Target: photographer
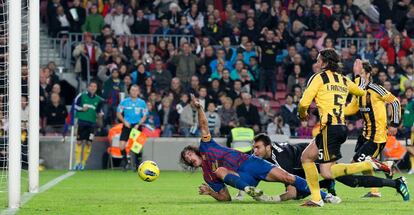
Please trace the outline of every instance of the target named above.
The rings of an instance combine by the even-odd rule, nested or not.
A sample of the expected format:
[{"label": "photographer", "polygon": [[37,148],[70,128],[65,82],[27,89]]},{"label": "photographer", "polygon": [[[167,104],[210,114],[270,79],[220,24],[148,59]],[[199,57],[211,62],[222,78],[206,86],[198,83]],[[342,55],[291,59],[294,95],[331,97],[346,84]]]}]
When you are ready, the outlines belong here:
[{"label": "photographer", "polygon": [[277,134],[291,136],[290,129],[289,125],[285,123],[283,119],[280,115],[276,115],[272,123],[268,124],[267,129],[267,131],[268,135]]}]

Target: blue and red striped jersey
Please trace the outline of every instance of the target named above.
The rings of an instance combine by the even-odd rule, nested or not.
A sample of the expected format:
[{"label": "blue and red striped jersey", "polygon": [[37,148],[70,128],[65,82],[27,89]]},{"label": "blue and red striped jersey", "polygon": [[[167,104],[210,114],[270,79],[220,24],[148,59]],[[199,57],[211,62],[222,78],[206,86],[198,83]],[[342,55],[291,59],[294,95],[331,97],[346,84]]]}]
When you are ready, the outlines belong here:
[{"label": "blue and red striped jersey", "polygon": [[213,172],[219,167],[224,167],[229,170],[237,172],[240,166],[247,160],[249,156],[241,152],[222,146],[217,143],[210,136],[206,136],[201,139],[200,144],[199,150],[201,155],[202,161],[202,165],[203,175],[204,179],[208,184],[215,192],[219,192],[224,186],[224,184]]}]

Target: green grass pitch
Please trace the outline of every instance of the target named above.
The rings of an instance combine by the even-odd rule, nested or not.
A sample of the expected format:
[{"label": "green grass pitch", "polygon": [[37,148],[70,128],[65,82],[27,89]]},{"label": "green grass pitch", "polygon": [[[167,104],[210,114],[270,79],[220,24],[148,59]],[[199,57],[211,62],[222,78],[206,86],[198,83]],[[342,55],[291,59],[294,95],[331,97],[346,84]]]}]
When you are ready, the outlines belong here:
[{"label": "green grass pitch", "polygon": [[[20,209],[18,214],[60,214],[138,214],[142,215],[159,214],[169,214],[185,215],[189,214],[202,215],[211,215],[218,214],[222,215],[233,214],[241,215],[270,214],[313,214],[318,215],[333,214],[337,215],[350,214],[354,215],[405,214],[414,214],[414,201],[404,202],[394,189],[386,188],[381,189],[383,197],[374,199],[364,199],[360,197],[370,190],[366,188],[349,188],[337,183],[337,191],[343,201],[340,205],[327,204],[322,208],[304,208],[299,206],[303,200],[285,202],[274,204],[256,202],[247,196],[243,202],[218,202],[208,196],[198,196],[198,186],[203,182],[201,173],[191,173],[162,171],[159,179],[153,182],[145,182],[139,179],[136,173],[116,170],[108,171],[88,171],[78,172],[73,176],[63,181],[46,192],[38,194]],[[282,192],[284,188],[283,184],[262,182],[259,187],[263,189],[267,194],[276,194]],[[43,171],[40,180],[44,183],[65,172],[52,171]],[[407,175],[410,189],[414,193],[414,175]],[[232,195],[236,193],[236,189],[230,188]]]}]

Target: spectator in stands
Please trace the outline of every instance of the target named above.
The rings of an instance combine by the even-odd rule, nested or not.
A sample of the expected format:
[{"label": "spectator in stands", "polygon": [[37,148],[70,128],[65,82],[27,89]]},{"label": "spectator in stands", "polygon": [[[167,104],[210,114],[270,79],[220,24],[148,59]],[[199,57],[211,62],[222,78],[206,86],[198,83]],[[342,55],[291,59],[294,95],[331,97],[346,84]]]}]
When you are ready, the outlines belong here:
[{"label": "spectator in stands", "polygon": [[147,102],[147,106],[148,110],[147,118],[143,125],[142,132],[148,137],[160,137],[161,131],[161,125],[159,116],[157,111],[153,103],[149,102]]},{"label": "spectator in stands", "polygon": [[45,124],[45,131],[48,133],[57,133],[61,134],[63,132],[63,128],[65,123],[65,120],[68,114],[66,107],[64,106],[60,100],[60,96],[56,93],[52,93],[51,95],[51,99],[46,108],[45,107],[46,113],[45,118],[46,116]]},{"label": "spectator in stands", "polygon": [[227,61],[225,57],[225,50],[223,49],[218,49],[216,55],[216,59],[212,60],[209,65],[212,72],[216,74],[217,75],[212,75],[212,78],[218,78],[222,76],[218,75],[220,71],[216,71],[218,70],[217,67],[218,67],[220,63],[222,67],[223,65],[222,69],[227,69],[232,70],[233,68],[232,63],[231,61]]},{"label": "spectator in stands", "polygon": [[97,38],[96,36],[96,41],[100,44],[102,49],[104,49],[106,45],[106,42],[111,43],[111,47],[112,45],[112,41],[107,40],[109,39],[113,39],[113,32],[110,25],[107,25],[105,24],[102,29],[101,32],[101,33]]},{"label": "spectator in stands", "polygon": [[82,26],[82,31],[85,32],[90,32],[94,34],[96,34],[100,33],[103,28],[105,24],[104,20],[101,14],[98,13],[98,8],[96,5],[92,5],[89,15],[86,18],[85,22]]},{"label": "spectator in stands", "polygon": [[85,22],[86,18],[86,12],[84,8],[84,7],[81,6],[80,1],[81,0],[74,0],[73,2],[73,6],[70,8],[69,9],[68,17],[71,27],[71,32],[78,33],[82,32],[82,29],[81,29]]},{"label": "spectator in stands", "polygon": [[145,78],[151,76],[151,73],[147,71],[144,65],[145,64],[139,64],[136,70],[131,73],[132,81],[135,85],[136,84],[141,87],[144,86],[145,82]]},{"label": "spectator in stands", "polygon": [[141,90],[143,98],[149,98],[153,93],[156,94],[157,94],[154,86],[153,78],[150,76],[146,76],[144,80],[144,84],[145,85],[141,86]]},{"label": "spectator in stands", "polygon": [[176,132],[178,127],[179,115],[175,109],[171,107],[171,100],[165,97],[162,101],[162,107],[160,111],[158,113],[160,120],[162,135],[162,137],[170,137]]},{"label": "spectator in stands", "polygon": [[200,31],[204,26],[204,17],[200,11],[199,12],[198,6],[196,3],[192,3],[190,11],[186,14],[188,22],[188,23],[194,27],[197,32],[197,30]]},{"label": "spectator in stands", "polygon": [[144,18],[144,12],[142,9],[138,9],[135,14],[133,23],[130,28],[132,34],[149,34],[150,32],[150,25],[148,20]]},{"label": "spectator in stands", "polygon": [[297,131],[297,138],[311,138],[312,136],[312,128],[308,126],[308,121],[301,121],[300,126],[299,128],[298,126],[296,133]]},{"label": "spectator in stands", "polygon": [[409,8],[407,13],[406,14],[403,18],[401,22],[402,23],[398,23],[399,26],[407,31],[407,35],[411,38],[413,38],[414,36],[414,4],[412,3],[410,3],[408,7]]},{"label": "spectator in stands", "polygon": [[294,92],[293,99],[293,103],[295,103],[297,105],[299,102],[302,96],[303,90],[302,92],[302,88],[298,85],[296,85],[293,89],[293,94]]},{"label": "spectator in stands", "polygon": [[241,35],[244,35],[248,37],[250,41],[258,42],[258,41],[260,34],[260,30],[256,24],[254,18],[249,17],[249,18],[246,19],[246,25],[241,31]]},{"label": "spectator in stands", "polygon": [[159,35],[161,35],[165,37],[165,36],[169,35],[174,34],[174,29],[169,27],[171,26],[170,25],[167,18],[163,18],[162,20],[161,18],[161,26],[158,28],[157,29],[154,33],[154,34]]},{"label": "spectator in stands", "polygon": [[260,130],[264,130],[266,128],[267,124],[271,123],[276,114],[272,109],[270,106],[270,105],[267,101],[262,103],[262,109],[259,113],[261,126],[262,129]]},{"label": "spectator in stands", "polygon": [[63,35],[67,35],[70,31],[71,30],[71,26],[69,20],[68,15],[65,11],[63,7],[64,6],[58,6],[56,9],[56,16],[51,18],[49,21],[51,22],[51,26],[50,26],[52,37],[62,37]]},{"label": "spectator in stands", "polygon": [[290,128],[290,133],[293,135],[291,136],[296,136],[296,128],[299,126],[300,122],[297,116],[297,105],[293,103],[293,95],[291,94],[287,94],[285,98],[286,102],[281,108],[280,113],[284,120],[284,122],[288,124]]},{"label": "spectator in stands", "polygon": [[117,4],[114,10],[112,9],[111,13],[108,13],[105,17],[105,23],[111,26],[111,28],[114,32],[115,35],[131,35],[130,26],[133,24],[134,20],[132,16],[131,11],[130,10],[128,15],[123,13],[124,8],[122,4]]},{"label": "spectator in stands", "polygon": [[250,60],[252,57],[256,57],[257,55],[257,53],[253,46],[252,41],[251,43],[250,41],[246,43],[246,46],[244,51],[243,52],[243,60],[246,65],[251,66],[250,64]]},{"label": "spectator in stands", "polygon": [[173,104],[176,104],[180,98],[182,94],[183,92],[184,94],[184,90],[181,84],[181,80],[178,78],[176,77],[171,80],[170,91],[172,93],[173,93],[175,99],[177,99],[173,101]]},{"label": "spectator in stands", "polygon": [[407,71],[406,69],[405,74],[402,74],[400,78],[400,92],[402,92],[406,91],[406,88],[409,87],[414,87],[414,78],[413,73],[414,75],[414,70],[412,65],[408,65],[410,66],[407,66]]},{"label": "spectator in stands", "polygon": [[179,125],[180,134],[186,137],[194,136],[198,136],[199,131],[198,130],[198,121],[197,112],[193,104],[187,104],[183,109],[181,113],[180,114],[180,121],[179,119],[180,127]]},{"label": "spectator in stands", "polygon": [[176,77],[180,79],[183,85],[184,86],[188,86],[190,81],[190,78],[194,75],[196,71],[197,65],[200,65],[202,62],[198,57],[191,53],[191,48],[189,44],[185,42],[182,46],[182,52],[178,54],[175,54],[171,59],[171,63],[172,63],[177,66],[176,75]]},{"label": "spectator in stands", "polygon": [[26,95],[22,95],[24,96],[21,96],[21,121],[24,122],[28,122],[29,118],[29,112],[28,101],[28,97]]},{"label": "spectator in stands", "polygon": [[222,89],[220,85],[220,81],[217,79],[213,79],[211,82],[210,86],[208,90],[208,95],[210,98],[212,103],[213,101],[215,105],[219,104],[219,95],[222,91]]},{"label": "spectator in stands", "polygon": [[207,66],[203,64],[204,65],[201,65],[196,73],[196,75],[199,79],[200,83],[200,85],[207,86],[209,85],[209,81],[213,79],[210,79],[210,73],[208,71]]},{"label": "spectator in stands", "polygon": [[304,24],[306,23],[306,19],[304,7],[302,5],[298,5],[295,10],[295,12],[290,14],[292,23],[295,21],[298,21]]},{"label": "spectator in stands", "polygon": [[209,102],[207,106],[207,110],[206,115],[208,123],[208,127],[210,131],[210,133],[214,136],[220,136],[221,121],[220,117],[217,113],[215,104],[213,102]]},{"label": "spectator in stands", "polygon": [[314,31],[324,31],[326,28],[327,21],[326,23],[327,18],[326,18],[325,14],[321,13],[321,8],[319,4],[314,4],[312,7],[312,11],[310,15],[307,17],[307,21],[306,25],[311,29]]},{"label": "spectator in stands", "polygon": [[385,38],[381,40],[380,44],[382,48],[386,51],[388,58],[389,65],[390,64],[395,64],[396,62],[396,58],[398,57],[407,56],[410,51],[412,47],[412,43],[406,32],[402,32],[404,33],[402,35],[398,34],[393,35],[390,39],[390,37],[385,37]]},{"label": "spectator in stands", "polygon": [[399,93],[400,75],[396,73],[396,68],[392,65],[390,65],[387,70],[388,80],[389,82],[390,80],[391,85],[394,86],[390,91],[391,92],[395,95],[398,95]]},{"label": "spectator in stands", "polygon": [[57,32],[56,25],[55,27],[56,23],[57,9],[60,5],[61,7],[60,0],[51,0],[53,1],[48,1],[47,9],[48,25],[48,32],[49,36],[55,37]]},{"label": "spectator in stands", "polygon": [[282,48],[280,43],[274,42],[275,36],[274,32],[272,30],[268,30],[266,31],[265,32],[265,40],[260,43],[261,60],[260,62],[264,72],[263,73],[264,76],[260,77],[260,89],[263,90],[269,90],[273,93],[277,92],[276,91],[276,80],[275,75],[276,65],[276,61],[275,63],[276,56],[280,50]]},{"label": "spectator in stands", "polygon": [[[189,87],[186,92],[190,94],[198,95],[198,93],[200,89],[201,85],[200,87],[200,82],[198,76],[194,75],[191,78],[190,86]],[[203,107],[205,107],[204,105]]]},{"label": "spectator in stands", "polygon": [[116,6],[116,0],[110,0],[106,1],[106,2],[103,8],[102,15],[105,17],[109,14],[115,10]]},{"label": "spectator in stands", "polygon": [[289,125],[285,124],[284,120],[283,119],[280,115],[276,115],[278,116],[275,116],[272,122],[267,125],[267,134],[270,135],[275,134],[282,135],[291,136]]},{"label": "spectator in stands", "polygon": [[251,104],[251,102],[252,96],[248,93],[243,93],[242,95],[242,99],[243,103],[237,107],[237,116],[240,117],[244,117],[246,120],[246,125],[249,127],[253,128],[255,132],[259,132],[260,130],[260,118],[257,107]]},{"label": "spectator in stands", "polygon": [[[56,93],[57,94],[60,96],[60,100],[62,104],[65,104],[65,100],[63,96],[62,97],[62,92],[61,85],[58,83],[56,83],[52,85],[52,88],[50,94]],[[48,100],[49,102],[51,99],[51,97],[49,97]]]},{"label": "spectator in stands", "polygon": [[[93,41],[92,35],[88,32],[84,32],[84,42],[76,46],[73,52],[73,56],[76,60],[75,68],[75,72],[77,72],[81,74],[82,80],[86,80],[88,75],[87,73],[88,61],[89,63],[89,70],[92,76],[96,76],[97,71],[98,67],[98,60],[102,53],[101,49],[96,45]],[[86,56],[89,59],[85,59]]]},{"label": "spectator in stands", "polygon": [[293,73],[289,75],[287,82],[287,90],[288,92],[292,92],[295,85],[299,85],[300,83],[300,79],[302,74],[301,73],[301,69],[300,65],[294,65],[293,69]]},{"label": "spectator in stands", "polygon": [[170,86],[172,78],[171,72],[162,67],[164,67],[164,66],[161,60],[157,60],[155,63],[155,68],[153,72],[152,73],[152,77],[153,77],[156,84],[156,90],[162,94],[167,91],[170,87]]},{"label": "spectator in stands", "polygon": [[124,88],[124,84],[122,80],[120,79],[119,74],[119,69],[114,67],[111,71],[111,78],[110,78],[104,82],[102,93],[102,97],[106,100],[106,104],[103,106],[105,119],[104,117],[104,120],[106,125],[114,124],[116,119],[116,109],[120,102],[119,93],[125,91]]},{"label": "spectator in stands", "polygon": [[175,32],[176,34],[181,35],[195,35],[195,32],[192,25],[188,23],[188,18],[185,16],[181,16],[179,25],[176,27]]},{"label": "spectator in stands", "polygon": [[202,35],[207,37],[209,38],[212,45],[214,45],[218,44],[219,41],[221,41],[223,30],[216,22],[216,21],[213,15],[209,15],[207,19],[207,22],[201,30],[202,30]]},{"label": "spectator in stands", "polygon": [[229,133],[231,129],[237,126],[237,123],[238,119],[236,111],[233,107],[233,102],[231,98],[227,97],[225,97],[222,108],[218,110],[218,113],[220,117],[221,123],[220,133],[223,135],[225,135]]},{"label": "spectator in stands", "polygon": [[363,13],[361,13],[357,15],[357,19],[355,22],[355,32],[357,33],[358,37],[364,37],[367,33],[371,33],[372,31],[371,25],[366,17]]},{"label": "spectator in stands", "polygon": [[[231,72],[230,75],[230,77],[233,81],[238,80],[242,80],[242,72],[245,67],[243,60],[236,60],[235,67]],[[252,74],[247,69],[247,73],[250,79],[250,80],[254,81],[254,78]]]},{"label": "spectator in stands", "polygon": [[344,36],[344,30],[342,29],[340,24],[338,20],[333,20],[331,27],[327,32],[329,38],[331,38],[336,44],[338,41],[337,39]]}]

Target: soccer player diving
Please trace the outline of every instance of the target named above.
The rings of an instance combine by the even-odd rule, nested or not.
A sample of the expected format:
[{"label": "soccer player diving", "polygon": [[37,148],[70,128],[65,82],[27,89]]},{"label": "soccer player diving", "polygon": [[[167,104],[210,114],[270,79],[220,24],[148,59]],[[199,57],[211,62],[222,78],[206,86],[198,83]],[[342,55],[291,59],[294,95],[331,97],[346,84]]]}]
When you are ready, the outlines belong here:
[{"label": "soccer player diving", "polygon": [[[257,200],[262,201],[281,201],[278,199],[273,199],[270,196],[264,195],[262,191],[256,187],[259,181],[280,182],[294,186],[299,191],[306,194],[311,194],[306,182],[303,178],[290,174],[278,166],[272,164],[258,157],[246,154],[217,144],[212,138],[208,128],[208,122],[203,109],[198,100],[191,94],[192,101],[191,105],[197,109],[198,120],[201,138],[199,147],[189,145],[183,149],[180,155],[180,160],[183,165],[188,168],[193,169],[201,167],[203,171],[203,176],[206,184],[202,184],[199,188],[199,195],[209,195],[219,201],[231,201],[231,197],[228,190],[225,185],[226,184],[243,191]],[[339,203],[341,200],[333,195],[320,191],[323,200],[330,203]]]}]

